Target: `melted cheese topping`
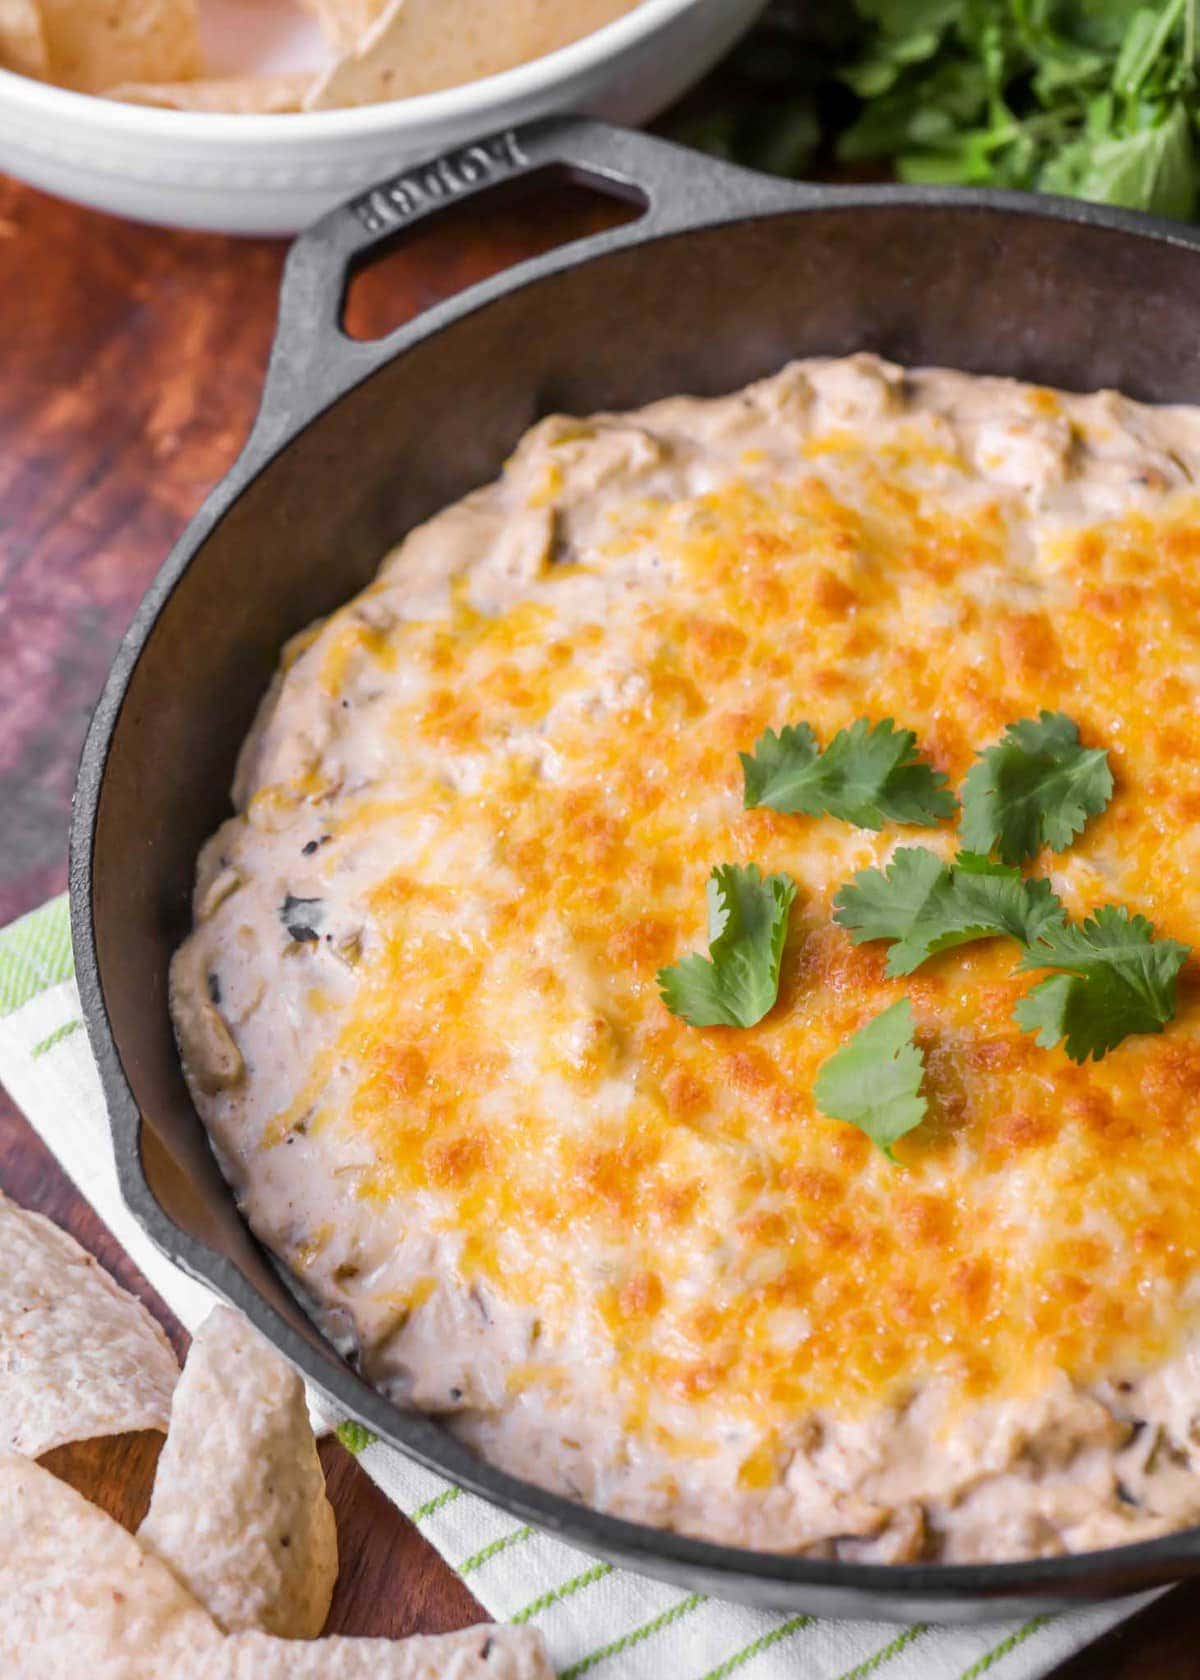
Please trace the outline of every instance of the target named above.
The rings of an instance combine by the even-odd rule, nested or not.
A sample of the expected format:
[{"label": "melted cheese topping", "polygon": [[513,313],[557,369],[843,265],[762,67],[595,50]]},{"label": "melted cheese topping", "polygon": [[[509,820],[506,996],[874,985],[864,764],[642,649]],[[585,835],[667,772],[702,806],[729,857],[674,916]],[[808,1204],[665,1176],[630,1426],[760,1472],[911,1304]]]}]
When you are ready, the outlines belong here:
[{"label": "melted cheese topping", "polygon": [[[1166,521],[1126,520],[1064,536],[1013,573],[1004,521],[993,503],[965,521],[922,506],[887,464],[858,458],[859,506],[832,497],[817,477],[771,496],[737,483],[686,503],[616,509],[620,533],[585,564],[600,567],[652,547],[676,586],[652,602],[631,593],[602,624],[560,612],[555,597],[579,584],[567,569],[548,572],[538,599],[492,617],[396,627],[379,652],[419,675],[417,697],[387,719],[399,756],[414,737],[441,757],[478,754],[470,790],[414,787],[428,823],[420,857],[373,888],[369,905],[383,944],[338,1043],[364,1070],[342,1123],[370,1137],[374,1163],[362,1191],[381,1200],[431,1191],[449,1195],[446,1217],[464,1234],[463,1264],[543,1313],[596,1313],[636,1406],[660,1385],[762,1415],[877,1396],[928,1372],[947,1372],[973,1393],[1041,1381],[1052,1366],[1086,1377],[1164,1352],[1177,1326],[1179,1289],[1200,1263],[1200,1051],[1190,1010],[1164,1043],[1144,1039],[1086,1069],[1037,1046],[1012,1023],[1012,1004],[1029,985],[1004,942],[942,960],[903,985],[883,980],[883,947],[855,948],[831,920],[830,895],[857,868],[886,857],[899,838],[742,806],[739,758],[764,728],[805,716],[823,740],[858,716],[899,715],[958,784],[976,747],[1042,706],[1070,711],[1091,743],[1111,743],[1120,786],[1111,811],[1055,868],[1055,883],[1077,915],[1115,896],[1151,914],[1160,930],[1200,944],[1200,911],[1188,886],[1195,793],[1174,771],[1200,759],[1200,716],[1162,704],[1200,648],[1197,506],[1190,499]],[[701,944],[706,874],[726,858],[791,872],[800,884],[777,1009],[755,1029],[694,1029],[669,1014],[657,998],[656,969]],[[915,1000],[934,1118],[899,1149],[908,1172],[894,1173],[861,1134],[817,1113],[810,1094],[818,1067],[873,1013],[905,992]],[[597,720],[586,701],[600,690],[613,639],[626,658],[625,693]],[[1169,676],[1137,682],[1140,650],[1157,645]],[[534,727],[539,756],[511,752],[510,738]],[[1006,573],[1005,606],[982,607],[995,574]]]},{"label": "melted cheese topping", "polygon": [[[1066,711],[1114,765],[1115,798],[1068,853],[1037,860],[1074,916],[1114,899],[1152,918],[1159,933],[1200,945],[1194,878],[1200,810],[1200,507],[1181,468],[1143,409],[935,373],[905,388],[897,371],[866,360],[791,372],[740,401],[663,404],[630,422],[547,423],[525,442],[500,483],[412,537],[374,585],[301,646],[242,768],[245,811],[220,843],[245,886],[222,906],[200,967],[241,997],[256,972],[260,998],[228,1032],[243,1071],[201,1104],[252,1217],[367,1349],[404,1346],[378,1373],[424,1404],[473,1409],[484,1451],[529,1469],[495,1420],[598,1412],[617,1439],[591,1456],[641,1468],[669,1510],[687,1466],[710,1460],[751,1505],[787,1478],[813,1416],[861,1425],[936,1392],[941,1436],[981,1409],[1135,1377],[1179,1355],[1200,1309],[1200,1014],[1186,973],[1177,1022],[1082,1068],[1018,1031],[1011,1010],[1030,982],[1000,940],[946,953],[903,983],[885,980],[882,946],[855,947],[831,919],[831,897],[852,873],[915,841],[953,853],[953,824],[916,834],[742,808],[739,757],[766,728],[807,719],[823,742],[859,716],[896,718],[958,787],[977,750],[1040,707]],[[690,1028],[661,1004],[655,971],[704,943],[705,878],[724,860],[788,871],[798,882],[776,1008],[752,1030]],[[818,1068],[872,1014],[904,994],[914,1005],[931,1114],[888,1164],[860,1132],[818,1113],[811,1094]],[[444,1393],[421,1392],[418,1322],[448,1294],[521,1331],[515,1343],[479,1331]],[[309,1041],[299,1066],[282,1069],[251,1029],[274,985]],[[279,925],[280,884],[324,919],[298,940]],[[310,1164],[303,1177],[278,1163],[299,1142]],[[257,880],[268,897],[260,923],[244,907]]]}]

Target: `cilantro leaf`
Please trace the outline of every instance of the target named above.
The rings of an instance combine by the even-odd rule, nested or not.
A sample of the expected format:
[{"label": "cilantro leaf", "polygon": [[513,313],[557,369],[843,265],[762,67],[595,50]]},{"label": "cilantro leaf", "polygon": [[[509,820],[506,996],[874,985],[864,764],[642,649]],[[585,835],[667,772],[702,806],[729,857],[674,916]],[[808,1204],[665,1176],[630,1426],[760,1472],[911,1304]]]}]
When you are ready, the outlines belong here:
[{"label": "cilantro leaf", "polygon": [[1182,219],[1190,218],[1195,211],[1197,166],[1191,123],[1185,102],[1181,98],[1171,105],[1164,116],[1154,112],[1144,127],[1091,144],[1081,161],[1075,186],[1077,196]]},{"label": "cilantro leaf", "polygon": [[1017,1005],[1013,1016],[1024,1031],[1037,1032],[1037,1042],[1047,1049],[1065,1038],[1067,1054],[1076,1062],[1098,1059],[1132,1033],[1158,1033],[1177,1013],[1176,978],[1190,950],[1172,939],[1155,939],[1151,923],[1121,906],[1106,904],[1082,923],[1047,928],[1022,958],[1021,969],[1052,968],[1063,971],[1037,984]]},{"label": "cilantro leaf", "polygon": [[854,944],[883,939],[894,941],[885,970],[891,978],[909,974],[937,952],[984,938],[1005,934],[1026,945],[1059,924],[1063,918],[1062,906],[1046,880],[1023,880],[1017,871],[973,853],[960,853],[952,866],[924,847],[899,848],[885,869],[871,868],[859,872],[835,897],[835,921],[850,930]]},{"label": "cilantro leaf", "polygon": [[1038,718],[1011,723],[999,741],[980,753],[964,782],[961,830],[965,848],[985,854],[995,848],[1006,863],[1017,864],[1035,854],[1043,846],[1062,851],[1081,832],[1088,818],[1103,811],[1112,795],[1113,780],[1104,749],[1083,749],[1076,724],[1066,715],[1043,710]]},{"label": "cilantro leaf", "polygon": [[893,1162],[892,1145],[922,1122],[927,1110],[926,1098],[919,1093],[924,1071],[924,1053],[915,1045],[912,1005],[903,998],[866,1023],[820,1069],[812,1092],[818,1107],[828,1117],[853,1124],[866,1133]]},{"label": "cilantro leaf", "polygon": [[929,827],[958,809],[956,799],[944,786],[947,778],[917,756],[915,733],[898,729],[890,718],[873,725],[864,717],[835,735],[823,753],[819,751],[815,734],[807,723],[784,727],[778,734],[768,729],[758,740],[753,754],[740,753],[745,785],[745,807],[767,806],[781,812],[831,816],[876,831],[888,820]]},{"label": "cilantro leaf", "polygon": [[706,885],[710,961],[693,952],[658,973],[657,978],[666,1007],[695,1027],[721,1025],[748,1027],[760,1021],[776,1002],[789,910],[798,889],[790,876],[782,873],[762,878],[758,866],[716,865]]}]

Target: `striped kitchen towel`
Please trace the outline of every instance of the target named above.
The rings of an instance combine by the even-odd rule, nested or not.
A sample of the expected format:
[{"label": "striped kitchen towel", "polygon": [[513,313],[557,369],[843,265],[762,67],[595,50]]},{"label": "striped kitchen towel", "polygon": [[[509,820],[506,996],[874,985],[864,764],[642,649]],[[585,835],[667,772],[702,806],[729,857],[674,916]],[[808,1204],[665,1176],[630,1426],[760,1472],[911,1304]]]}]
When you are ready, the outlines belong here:
[{"label": "striped kitchen towel", "polygon": [[[676,1680],[723,1680],[736,1673],[752,1680],[858,1680],[883,1674],[887,1680],[971,1680],[986,1674],[1009,1680],[1042,1675],[1149,1600],[1151,1594],[1056,1617],[968,1628],[900,1627],[764,1613],[651,1581],[593,1560],[450,1485],[347,1423],[338,1430],[368,1472],[449,1562],[496,1619],[536,1625],[544,1632],[562,1680],[594,1673],[597,1680],[644,1680],[667,1672]],[[212,1303],[203,1287],[179,1273],[152,1246],[121,1203],[110,1149],[102,1093],[84,1029],[73,975],[66,901],[61,897],[0,932],[0,1079],[80,1189],[183,1323],[193,1329]]]}]

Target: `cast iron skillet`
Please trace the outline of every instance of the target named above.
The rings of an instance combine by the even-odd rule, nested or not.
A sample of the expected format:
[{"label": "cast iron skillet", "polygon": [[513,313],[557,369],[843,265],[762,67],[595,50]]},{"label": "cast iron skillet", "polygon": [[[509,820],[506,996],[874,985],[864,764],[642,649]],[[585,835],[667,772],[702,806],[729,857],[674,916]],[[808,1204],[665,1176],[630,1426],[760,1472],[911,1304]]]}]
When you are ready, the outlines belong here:
[{"label": "cast iron skillet", "polygon": [[[187,929],[194,858],[225,814],[234,758],[286,637],[363,586],[386,550],[410,527],[495,474],[517,438],[547,410],[625,409],[674,392],[725,393],[797,356],[870,348],[909,364],[934,363],[1083,390],[1114,385],[1135,398],[1200,402],[1200,237],[1193,230],[1067,202],[987,192],[795,186],[713,163],[681,148],[591,122],[555,120],[479,143],[388,183],[321,220],[291,250],[261,412],[242,456],[190,525],[143,601],[107,681],[84,748],[70,844],[72,925],[80,991],[107,1098],[123,1195],[151,1237],[175,1261],[237,1305],[337,1406],[416,1459],[564,1539],[636,1569],[728,1597],[796,1611],[893,1619],[983,1619],[1135,1590],[1200,1571],[1200,1530],[1103,1553],[1000,1566],[872,1566],[765,1555],[696,1541],[604,1516],[483,1464],[431,1419],[401,1411],[367,1386],[307,1321],[238,1216],[181,1079],[165,1003],[168,957]],[[476,287],[375,344],[352,343],[338,325],[346,276],[356,259],[445,203],[554,165],[645,204],[642,219],[546,255]]]}]

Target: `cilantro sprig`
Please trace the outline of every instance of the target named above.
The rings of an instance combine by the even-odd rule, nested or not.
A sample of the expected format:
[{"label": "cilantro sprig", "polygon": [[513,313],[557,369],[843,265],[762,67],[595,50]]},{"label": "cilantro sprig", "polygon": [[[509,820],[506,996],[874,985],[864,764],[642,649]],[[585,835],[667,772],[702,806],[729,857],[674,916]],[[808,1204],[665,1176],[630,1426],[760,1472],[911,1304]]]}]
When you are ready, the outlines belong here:
[{"label": "cilantro sprig", "polygon": [[854,944],[878,940],[893,940],[885,970],[890,978],[908,975],[936,953],[970,942],[1004,934],[1027,946],[1063,921],[1063,908],[1047,881],[1022,879],[1019,871],[973,853],[959,853],[952,866],[924,847],[898,849],[885,869],[867,868],[840,889],[834,900],[835,921],[850,930]]},{"label": "cilantro sprig", "polygon": [[[1021,947],[1020,971],[1052,970],[1015,1005],[1014,1020],[1046,1049],[1062,1043],[1072,1060],[1098,1059],[1132,1034],[1160,1032],[1176,1013],[1178,976],[1191,950],[1174,940],[1157,938],[1149,921],[1117,904],[1104,905],[1081,923],[1072,922],[1048,880],[1022,876],[1020,865],[1042,849],[1063,850],[1106,808],[1114,789],[1106,751],[1083,746],[1074,720],[1045,710],[1009,725],[1000,740],[980,752],[964,783],[960,831],[963,847],[949,863],[927,847],[900,847],[885,866],[862,869],[834,895],[834,919],[857,943],[888,941],[887,976],[906,976],[941,952],[978,940],[1005,936]],[[743,763],[745,806],[834,817],[877,831],[888,821],[932,826],[958,808],[944,776],[920,757],[914,732],[863,718],[835,735],[823,752],[807,722],[764,733]],[[658,974],[663,1000],[672,1012],[696,1026],[753,1026],[777,1000],[782,956],[796,883],[783,872],[763,879],[756,865],[715,867],[707,885],[709,957],[692,952]],[[911,1005],[903,999],[867,1023],[819,1071],[813,1095],[822,1113],[861,1127],[893,1161],[892,1145],[925,1118],[924,1056],[915,1042]]]},{"label": "cilantro sprig", "polygon": [[961,828],[964,848],[983,853],[996,849],[1006,864],[1020,864],[1045,846],[1059,852],[1070,845],[1091,817],[1103,812],[1113,793],[1113,779],[1105,750],[1083,748],[1076,723],[1066,715],[1043,710],[1037,719],[1026,719],[1010,724],[999,741],[982,751],[964,781]]},{"label": "cilantro sprig", "polygon": [[1131,915],[1124,906],[1104,905],[1081,924],[1049,925],[1028,945],[1019,967],[1023,970],[1050,968],[1061,971],[1037,984],[1016,1006],[1015,1018],[1023,1030],[1036,1033],[1038,1044],[1048,1048],[1064,1040],[1067,1055],[1077,1062],[1099,1058],[1133,1033],[1159,1033],[1177,1012],[1177,977],[1190,952],[1188,947],[1171,939],[1155,937],[1152,925],[1141,915]]},{"label": "cilantro sprig", "polygon": [[657,978],[666,1008],[693,1026],[752,1026],[763,1018],[776,1001],[790,908],[798,889],[789,874],[773,874],[763,879],[757,866],[726,864],[714,867],[706,889],[709,960],[694,952],[658,972]]},{"label": "cilantro sprig", "polygon": [[924,1054],[915,1043],[913,1014],[910,1000],[901,999],[866,1023],[820,1069],[813,1092],[818,1108],[829,1117],[853,1124],[867,1134],[894,1163],[893,1144],[920,1124],[927,1113],[927,1100],[920,1090],[924,1071]]},{"label": "cilantro sprig", "polygon": [[956,811],[958,802],[945,786],[947,778],[919,757],[915,732],[897,728],[890,718],[873,724],[864,716],[849,727],[838,731],[822,752],[812,727],[806,722],[761,734],[752,754],[740,753],[744,776],[745,807],[767,806],[779,812],[834,817],[867,829],[880,830],[887,821],[930,827]]},{"label": "cilantro sprig", "polygon": [[1015,1007],[1014,1018],[1024,1031],[1037,1032],[1039,1045],[1050,1048],[1065,1039],[1067,1054],[1077,1061],[1100,1057],[1132,1034],[1160,1031],[1177,1013],[1176,979],[1190,951],[1174,940],[1156,938],[1151,923],[1120,905],[1105,905],[1081,924],[1070,922],[1050,883],[975,854],[961,852],[950,865],[925,848],[900,848],[884,869],[864,869],[834,897],[835,921],[848,929],[855,944],[878,940],[891,941],[885,973],[893,978],[910,974],[937,953],[979,939],[1006,935],[1023,948],[1019,970],[1054,969],[1062,971],[1036,985]]}]

